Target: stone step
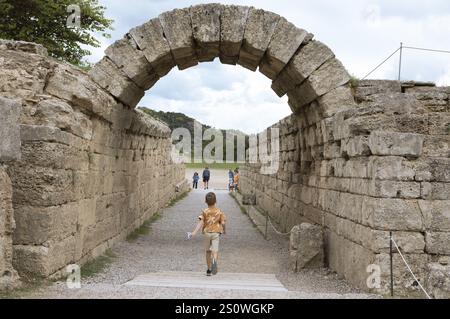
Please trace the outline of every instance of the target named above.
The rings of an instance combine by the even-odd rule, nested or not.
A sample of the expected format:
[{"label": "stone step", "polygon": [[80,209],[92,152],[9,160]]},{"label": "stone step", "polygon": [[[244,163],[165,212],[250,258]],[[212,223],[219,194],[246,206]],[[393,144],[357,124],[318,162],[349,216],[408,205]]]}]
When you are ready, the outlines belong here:
[{"label": "stone step", "polygon": [[125,284],[127,286],[171,287],[182,288],[197,288],[210,289],[233,290],[251,290],[258,291],[287,292],[287,290],[274,274],[244,273],[218,273],[217,275],[209,277],[202,272],[161,272],[157,273],[151,273],[140,275]]}]

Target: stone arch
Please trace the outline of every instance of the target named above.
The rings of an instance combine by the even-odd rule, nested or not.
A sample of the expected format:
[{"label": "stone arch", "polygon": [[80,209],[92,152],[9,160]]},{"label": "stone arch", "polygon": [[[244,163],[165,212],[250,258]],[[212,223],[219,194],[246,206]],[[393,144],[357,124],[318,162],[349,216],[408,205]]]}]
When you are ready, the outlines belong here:
[{"label": "stone arch", "polygon": [[[431,273],[428,284],[438,296],[446,289],[437,284],[450,255],[450,224],[448,218],[450,194],[449,88],[439,88],[426,83],[403,83],[395,81],[353,81],[329,48],[276,14],[248,7],[209,4],[169,11],[133,30],[106,50],[106,55],[88,74],[70,65],[49,59],[43,47],[35,44],[0,40],[0,96],[0,108],[20,110],[17,120],[0,116],[0,126],[8,137],[0,149],[0,172],[5,171],[3,184],[11,184],[13,209],[16,229],[0,232],[0,239],[13,246],[14,255],[0,256],[0,263],[11,269],[11,261],[19,273],[48,277],[63,272],[68,264],[86,262],[125,237],[161,208],[183,188],[184,172],[170,157],[170,128],[134,108],[147,90],[174,67],[184,69],[217,57],[224,63],[241,65],[253,71],[258,69],[272,80],[272,89],[280,96],[287,94],[293,114],[273,125],[280,128],[280,145],[281,169],[273,176],[259,174],[257,165],[248,165],[242,175],[243,186],[256,194],[258,205],[272,213],[274,219],[284,231],[305,220],[323,226],[326,258],[329,267],[345,277],[353,284],[367,290],[367,266],[373,264],[381,266],[382,287],[372,289],[385,294],[389,289],[389,231],[393,232],[412,267],[422,282]],[[399,258],[395,258],[396,290],[411,295],[420,293]],[[0,200],[8,217],[12,215],[9,193]],[[157,187],[158,180],[164,180],[165,188]]]},{"label": "stone arch", "polygon": [[[92,79],[122,103],[132,108],[136,106],[147,90],[176,66],[180,71],[204,62],[211,61],[218,57],[222,63],[242,66],[252,71],[258,70],[273,81],[272,88],[279,97],[287,94],[292,112],[299,112],[314,101],[321,98],[313,107],[320,107],[320,114],[325,117],[335,113],[337,104],[348,106],[354,100],[349,86],[350,76],[341,63],[327,46],[319,41],[315,41],[312,34],[296,26],[277,14],[252,7],[215,4],[204,4],[182,9],[177,9],[163,13],[140,26],[130,30],[123,39],[118,40],[105,50],[106,56],[89,72]],[[341,102],[330,106],[327,101],[337,99]]]}]

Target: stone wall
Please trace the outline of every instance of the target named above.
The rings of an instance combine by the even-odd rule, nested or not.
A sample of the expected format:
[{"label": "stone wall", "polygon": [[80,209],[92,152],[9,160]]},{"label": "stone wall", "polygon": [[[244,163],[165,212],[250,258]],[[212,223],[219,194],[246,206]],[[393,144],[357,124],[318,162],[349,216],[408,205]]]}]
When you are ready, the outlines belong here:
[{"label": "stone wall", "polygon": [[[280,154],[281,164],[278,173],[273,175],[260,175],[260,164],[247,165],[242,172],[242,192],[255,192],[258,206],[269,212],[282,231],[288,231],[295,225],[305,221],[323,225],[325,229],[326,262],[329,267],[345,277],[351,283],[367,290],[367,265],[374,264],[381,266],[381,287],[375,291],[387,294],[389,287],[389,231],[393,231],[393,235],[403,253],[422,283],[425,279],[427,264],[450,254],[450,119],[449,88],[420,84],[385,81],[362,81],[353,84],[354,101],[320,98],[273,126],[280,128],[281,149]],[[394,254],[395,292],[403,294],[423,296],[397,254]],[[336,110],[329,113],[323,110]]]},{"label": "stone wall", "polygon": [[16,226],[13,237],[14,266],[20,274],[45,277],[56,275],[70,263],[81,263],[100,254],[118,240],[123,240],[126,236],[163,207],[176,195],[176,188],[184,179],[184,168],[173,163],[170,156],[171,146],[169,127],[140,112],[123,105],[92,81],[86,73],[71,66],[48,58],[41,46],[17,42],[1,41],[0,46],[0,96],[17,100],[20,111],[20,121],[21,158],[9,163],[7,169],[12,185],[12,201]]},{"label": "stone wall", "polygon": [[20,159],[20,134],[18,122],[19,114],[19,105],[17,101],[0,97],[0,191],[0,290],[5,289],[10,289],[16,287],[18,283],[18,276],[12,265],[13,256],[12,235],[15,227],[12,204],[12,190],[11,181],[7,172],[7,164],[12,161]]}]

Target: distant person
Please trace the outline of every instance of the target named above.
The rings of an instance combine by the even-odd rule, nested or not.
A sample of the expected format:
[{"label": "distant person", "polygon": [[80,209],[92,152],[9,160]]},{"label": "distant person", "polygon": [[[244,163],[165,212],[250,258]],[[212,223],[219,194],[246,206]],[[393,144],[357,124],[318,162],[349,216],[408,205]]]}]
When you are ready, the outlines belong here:
[{"label": "distant person", "polygon": [[193,189],[197,189],[198,187],[199,175],[196,171],[193,176]]},{"label": "distant person", "polygon": [[201,229],[205,237],[205,245],[207,269],[206,274],[207,276],[216,275],[218,271],[218,262],[219,240],[221,235],[226,233],[225,228],[226,218],[224,214],[220,209],[216,207],[216,194],[210,191],[206,196],[205,201],[208,207],[202,211],[201,215],[198,217],[199,221],[196,227],[192,233],[188,232],[187,237],[188,240],[195,236]]},{"label": "distant person", "polygon": [[237,169],[235,169],[234,174],[233,180],[234,184],[233,190],[236,192],[239,190],[239,170]]},{"label": "distant person", "polygon": [[231,191],[234,187],[233,188],[234,184],[234,174],[232,170],[233,169],[229,169],[228,176],[228,190]]},{"label": "distant person", "polygon": [[205,168],[202,174],[204,186],[205,191],[207,189],[209,189],[209,186],[210,174],[211,176],[210,171],[208,167],[205,167]]}]

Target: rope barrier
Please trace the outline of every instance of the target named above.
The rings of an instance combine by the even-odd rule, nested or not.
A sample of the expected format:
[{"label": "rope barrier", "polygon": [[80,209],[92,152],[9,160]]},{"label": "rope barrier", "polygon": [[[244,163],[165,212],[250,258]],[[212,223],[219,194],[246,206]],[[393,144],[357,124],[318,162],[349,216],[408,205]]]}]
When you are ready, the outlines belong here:
[{"label": "rope barrier", "polygon": [[268,221],[274,231],[278,234],[283,236],[290,235],[290,234],[292,230],[286,233],[283,233],[277,230],[273,224],[269,215],[268,214],[267,212]]},{"label": "rope barrier", "polygon": [[391,240],[399,254],[407,268],[415,280],[415,283],[416,281],[423,292],[424,292],[428,299],[432,299],[430,295],[428,294],[419,281],[411,269],[409,265],[405,259],[393,237],[391,237]]}]

